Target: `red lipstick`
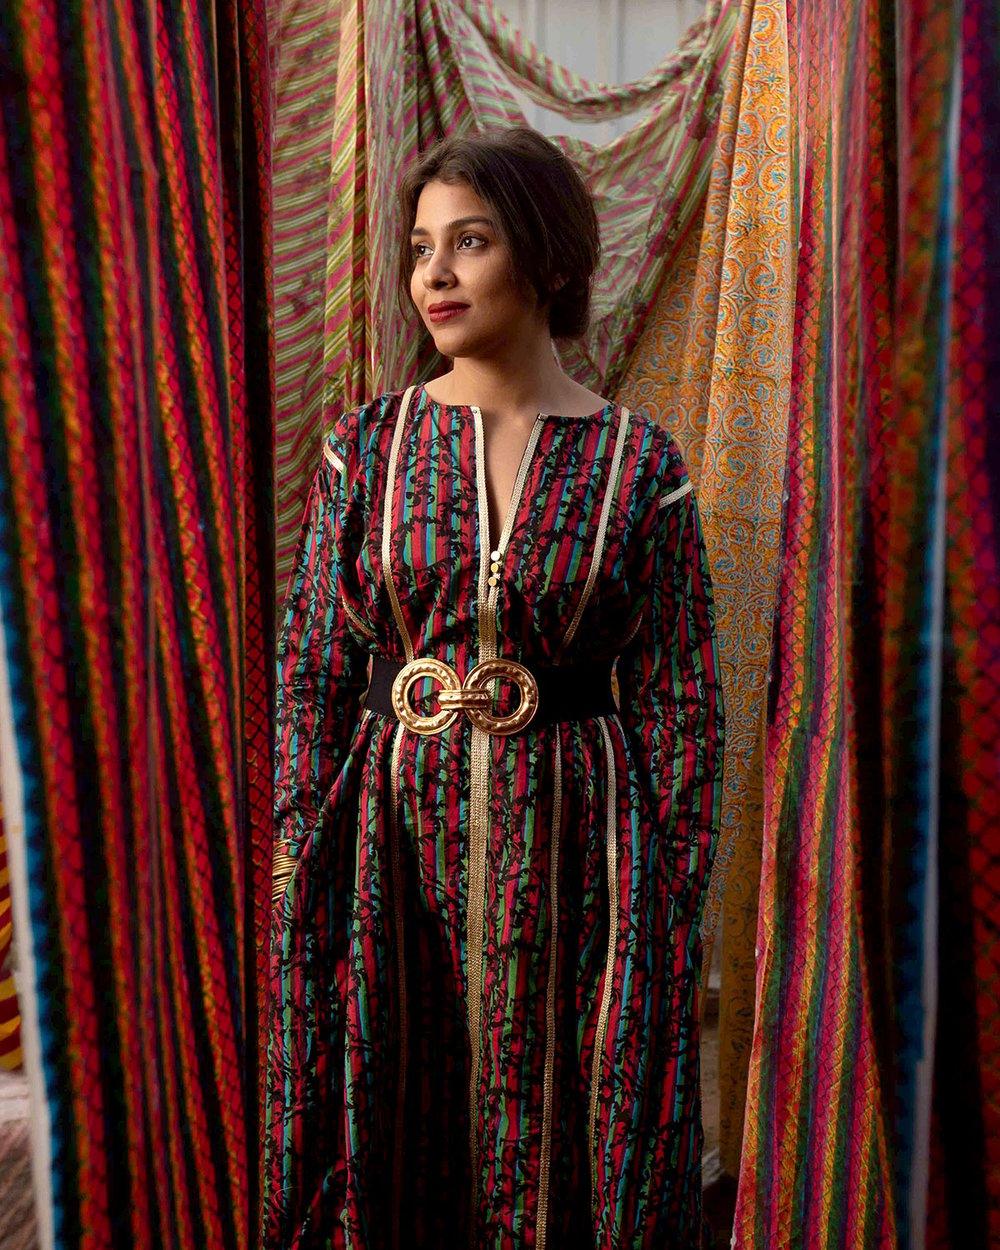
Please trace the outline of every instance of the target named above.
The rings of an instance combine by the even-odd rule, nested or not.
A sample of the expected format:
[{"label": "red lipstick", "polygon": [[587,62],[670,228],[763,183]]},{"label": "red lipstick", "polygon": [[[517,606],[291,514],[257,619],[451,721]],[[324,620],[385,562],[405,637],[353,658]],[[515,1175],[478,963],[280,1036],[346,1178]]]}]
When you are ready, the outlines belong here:
[{"label": "red lipstick", "polygon": [[435,323],[444,322],[467,310],[469,306],[463,303],[451,301],[443,301],[428,306],[427,310],[430,320]]}]

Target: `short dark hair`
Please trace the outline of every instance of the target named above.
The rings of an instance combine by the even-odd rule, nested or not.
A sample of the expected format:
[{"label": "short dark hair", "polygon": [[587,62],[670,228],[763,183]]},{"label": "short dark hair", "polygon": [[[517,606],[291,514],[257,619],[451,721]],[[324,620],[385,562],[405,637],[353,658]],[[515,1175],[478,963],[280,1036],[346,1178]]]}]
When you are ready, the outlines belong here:
[{"label": "short dark hair", "polygon": [[410,281],[414,265],[411,237],[420,193],[430,181],[465,182],[496,212],[498,229],[508,247],[516,273],[536,291],[541,305],[548,306],[550,334],[555,338],[581,337],[587,327],[592,277],[600,255],[599,228],[591,194],[575,165],[556,145],[529,127],[510,127],[456,135],[440,140],[405,171],[399,187],[400,243],[398,260],[399,304],[405,316],[411,315]]}]

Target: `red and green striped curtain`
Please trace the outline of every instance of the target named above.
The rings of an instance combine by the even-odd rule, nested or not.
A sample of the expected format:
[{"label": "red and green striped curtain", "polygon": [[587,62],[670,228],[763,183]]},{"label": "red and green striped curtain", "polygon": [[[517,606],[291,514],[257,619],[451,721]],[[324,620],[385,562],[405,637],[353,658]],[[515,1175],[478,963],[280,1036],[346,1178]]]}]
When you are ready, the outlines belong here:
[{"label": "red and green striped curtain", "polygon": [[765,812],[759,918],[756,1010],[736,1225],[736,1246],[988,1247],[1000,1241],[1000,570],[1000,232],[988,182],[1000,145],[1000,24],[996,6],[974,0],[823,0],[788,4],[798,225],[795,322],[782,559],[765,740]]},{"label": "red and green striped curtain", "polygon": [[39,1240],[42,1247],[249,1247],[257,1244],[260,1019],[270,862],[270,658],[273,632],[273,363],[270,237],[270,93],[264,1],[9,0],[0,10],[0,589],[4,670],[0,693],[4,829],[19,851],[11,856],[24,1057],[32,1081]]}]

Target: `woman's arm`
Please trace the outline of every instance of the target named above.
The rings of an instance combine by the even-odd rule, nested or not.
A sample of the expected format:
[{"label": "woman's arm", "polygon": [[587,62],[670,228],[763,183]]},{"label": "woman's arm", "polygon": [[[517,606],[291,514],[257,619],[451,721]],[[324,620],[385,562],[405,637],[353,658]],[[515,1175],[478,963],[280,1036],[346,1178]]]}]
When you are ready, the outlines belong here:
[{"label": "woman's arm", "polygon": [[279,898],[292,874],[296,854],[319,820],[323,801],[340,768],[360,712],[361,697],[367,685],[367,654],[350,632],[342,591],[350,545],[344,538],[352,459],[347,448],[346,424],[343,418],[335,432],[324,441],[322,458],[313,483],[301,527],[279,632],[277,669],[274,898]]},{"label": "woman's arm", "polygon": [[621,699],[621,719],[669,868],[668,876],[674,924],[689,926],[697,925],[718,834],[722,773],[723,711],[711,585],[696,499],[674,448],[675,472],[669,474],[659,496],[640,581],[647,589],[648,597],[637,632],[620,657],[617,668]]}]

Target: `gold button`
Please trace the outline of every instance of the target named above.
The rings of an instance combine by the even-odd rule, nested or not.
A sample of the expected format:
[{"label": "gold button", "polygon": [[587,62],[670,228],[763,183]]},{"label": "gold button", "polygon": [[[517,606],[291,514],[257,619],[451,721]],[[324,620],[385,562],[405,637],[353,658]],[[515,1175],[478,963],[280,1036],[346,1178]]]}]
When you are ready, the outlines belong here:
[{"label": "gold button", "polygon": [[498,583],[498,578],[495,576],[491,576],[488,580],[488,584],[491,586],[496,586]]}]

